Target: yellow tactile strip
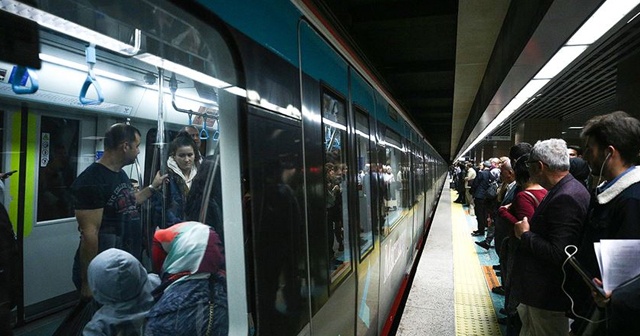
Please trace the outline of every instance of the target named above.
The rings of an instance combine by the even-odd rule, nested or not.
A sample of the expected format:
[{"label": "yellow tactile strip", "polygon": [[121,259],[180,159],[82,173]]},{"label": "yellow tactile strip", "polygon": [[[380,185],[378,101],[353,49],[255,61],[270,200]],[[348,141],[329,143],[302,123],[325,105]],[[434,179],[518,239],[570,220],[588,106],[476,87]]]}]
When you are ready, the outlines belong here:
[{"label": "yellow tactile strip", "polygon": [[474,245],[470,237],[470,231],[466,222],[465,213],[460,205],[452,203],[452,228],[454,271],[454,291],[455,295],[456,335],[484,335],[493,336],[501,334],[487,285],[483,268],[480,265]]}]

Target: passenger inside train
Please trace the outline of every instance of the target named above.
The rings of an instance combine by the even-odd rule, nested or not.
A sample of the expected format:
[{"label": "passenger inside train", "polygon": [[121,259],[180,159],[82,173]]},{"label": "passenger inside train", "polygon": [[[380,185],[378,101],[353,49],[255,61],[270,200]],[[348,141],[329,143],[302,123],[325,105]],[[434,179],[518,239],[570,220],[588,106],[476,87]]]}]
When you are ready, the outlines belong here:
[{"label": "passenger inside train", "polygon": [[185,212],[187,199],[194,180],[198,172],[198,163],[201,161],[198,147],[190,136],[179,135],[169,143],[169,156],[167,160],[168,177],[166,185],[167,190],[163,193],[154,193],[151,200],[153,211],[152,222],[162,228],[166,228],[185,220],[186,216]]}]

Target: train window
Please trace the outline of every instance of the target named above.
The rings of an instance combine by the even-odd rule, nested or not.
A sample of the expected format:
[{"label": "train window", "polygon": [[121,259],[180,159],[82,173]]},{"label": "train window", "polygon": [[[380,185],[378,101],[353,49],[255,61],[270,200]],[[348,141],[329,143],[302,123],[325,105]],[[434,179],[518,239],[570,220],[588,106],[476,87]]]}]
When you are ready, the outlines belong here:
[{"label": "train window", "polygon": [[[4,139],[4,129],[5,119],[4,121],[5,115],[4,110],[0,110],[0,148],[3,149],[3,152],[6,152],[4,145],[5,144]],[[5,191],[5,185],[6,181],[2,180],[4,181],[0,181],[0,203],[6,205],[8,204],[5,195],[9,194],[8,190]],[[4,166],[5,160],[6,162],[4,155],[0,155],[0,170],[2,170],[2,173],[7,172],[13,170]]]},{"label": "train window", "polygon": [[249,162],[251,194],[245,195],[246,204],[251,206],[254,258],[254,264],[256,276],[257,320],[258,330],[264,335],[296,335],[308,321],[308,315],[299,313],[308,306],[308,302],[302,290],[305,276],[308,272],[306,265],[306,251],[303,209],[302,144],[300,127],[288,120],[257,112],[250,114],[248,122],[249,146]]},{"label": "train window", "polygon": [[[58,0],[53,1],[31,1],[37,9],[19,1],[8,8],[40,25],[40,44],[42,68],[38,70],[39,89],[31,94],[18,95],[1,82],[0,99],[21,103],[31,114],[36,106],[53,116],[41,116],[38,135],[39,146],[37,208],[37,221],[74,217],[69,187],[81,172],[86,160],[93,162],[93,154],[102,151],[101,138],[109,125],[126,119],[144,135],[154,128],[159,136],[149,146],[143,142],[139,148],[140,169],[151,172],[143,179],[129,173],[136,168],[123,167],[124,172],[138,179],[142,188],[147,187],[158,170],[175,173],[176,188],[167,182],[164,195],[157,190],[144,192],[160,199],[160,213],[173,216],[173,222],[158,225],[155,220],[144,231],[134,224],[119,232],[121,238],[130,238],[128,246],[133,254],[146,247],[146,257],[139,257],[149,267],[151,240],[156,229],[187,220],[197,220],[210,225],[220,236],[223,246],[204,241],[208,248],[220,250],[224,260],[216,259],[216,306],[228,307],[228,315],[221,311],[220,318],[213,322],[214,334],[234,327],[236,335],[240,329],[248,330],[245,261],[242,224],[242,197],[238,103],[247,97],[245,89],[238,87],[237,68],[228,45],[227,31],[218,32],[214,16],[199,12],[205,23],[180,8],[195,9],[198,5],[183,5],[166,1],[102,1]],[[45,234],[49,224],[33,230],[34,240],[26,242],[50,247],[52,240],[68,239],[67,249],[50,253],[50,257],[64,259],[64,264],[50,258],[46,261],[70,268],[78,242],[78,234],[73,224],[70,233]],[[41,292],[48,292],[28,303],[38,306],[71,286],[68,276],[53,279]],[[189,125],[193,126],[201,145],[191,146],[195,138],[186,135],[187,144],[173,143],[164,130],[179,132]],[[151,156],[157,151],[157,164],[145,164],[147,155]],[[203,163],[193,165],[193,154],[202,153]],[[226,300],[227,285],[235,300]],[[92,128],[87,126],[85,117],[94,119]],[[76,114],[82,122],[67,117]],[[0,70],[14,67],[3,63]],[[93,141],[80,141],[80,136]]]},{"label": "train window", "polygon": [[78,155],[79,121],[71,119],[57,117],[41,116],[38,175],[38,191],[37,220],[42,221],[74,217],[73,200],[71,190],[71,185],[77,175]]},{"label": "train window", "polygon": [[329,268],[331,282],[334,283],[340,280],[350,271],[351,259],[349,241],[349,220],[347,196],[348,194],[347,169],[346,137],[347,123],[345,103],[335,96],[325,92],[322,98],[322,117],[323,122],[325,158],[324,176],[326,215],[326,222],[328,242]]},{"label": "train window", "polygon": [[358,240],[360,259],[361,261],[369,250],[373,249],[373,233],[372,216],[371,169],[371,159],[369,119],[367,114],[359,108],[355,108],[356,130],[356,152],[358,169],[357,182],[358,197],[357,200],[358,217],[359,223],[357,231],[359,234]]},{"label": "train window", "polygon": [[402,209],[410,206],[407,201],[405,189],[406,187],[407,171],[405,163],[406,158],[402,148],[401,139],[400,135],[387,128],[385,135],[385,140],[386,144],[385,153],[385,160],[380,173],[382,177],[382,187],[381,194],[384,201],[384,208],[385,220],[383,226],[383,233],[388,233],[399,218],[401,217]]}]

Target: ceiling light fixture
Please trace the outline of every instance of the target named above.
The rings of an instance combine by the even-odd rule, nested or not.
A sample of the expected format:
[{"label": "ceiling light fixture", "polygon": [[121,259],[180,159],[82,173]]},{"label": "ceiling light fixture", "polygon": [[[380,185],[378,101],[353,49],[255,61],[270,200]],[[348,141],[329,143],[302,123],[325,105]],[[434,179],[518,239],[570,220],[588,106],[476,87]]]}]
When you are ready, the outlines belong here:
[{"label": "ceiling light fixture", "polygon": [[640,3],[640,0],[608,0],[601,5],[596,11],[572,36],[566,43],[542,68],[534,77],[498,114],[495,118],[476,138],[471,144],[458,155],[458,160],[462,159],[464,155],[468,152],[487,136],[501,123],[514,113],[525,103],[547,84],[551,80],[561,72],[587,49],[589,45],[595,42],[607,32],[634,8]]},{"label": "ceiling light fixture", "polygon": [[141,39],[141,32],[138,28],[134,30],[134,46],[130,45],[72,22],[49,13],[14,0],[0,0],[0,10],[8,12],[33,21],[44,27],[55,31],[84,41],[88,43],[93,43],[99,46],[124,55],[132,56],[138,53],[140,49]]},{"label": "ceiling light fixture", "polygon": [[[87,71],[87,64],[81,64],[66,60],[58,57],[43,53],[40,53],[39,56],[42,61],[54,64],[81,71]],[[103,70],[99,69],[94,69],[94,73],[99,76],[112,79],[123,82],[131,82],[135,81],[135,79]]]}]

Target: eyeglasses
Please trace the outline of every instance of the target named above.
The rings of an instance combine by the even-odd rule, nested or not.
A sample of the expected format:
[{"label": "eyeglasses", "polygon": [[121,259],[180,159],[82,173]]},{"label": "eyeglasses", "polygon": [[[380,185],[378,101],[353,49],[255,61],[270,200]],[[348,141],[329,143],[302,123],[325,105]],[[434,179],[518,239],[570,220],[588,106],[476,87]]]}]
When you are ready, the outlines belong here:
[{"label": "eyeglasses", "polygon": [[543,164],[544,165],[548,166],[549,165],[545,163],[540,160],[527,160],[529,161],[525,161],[525,165],[528,169],[529,168],[532,166],[531,164],[539,162]]}]

